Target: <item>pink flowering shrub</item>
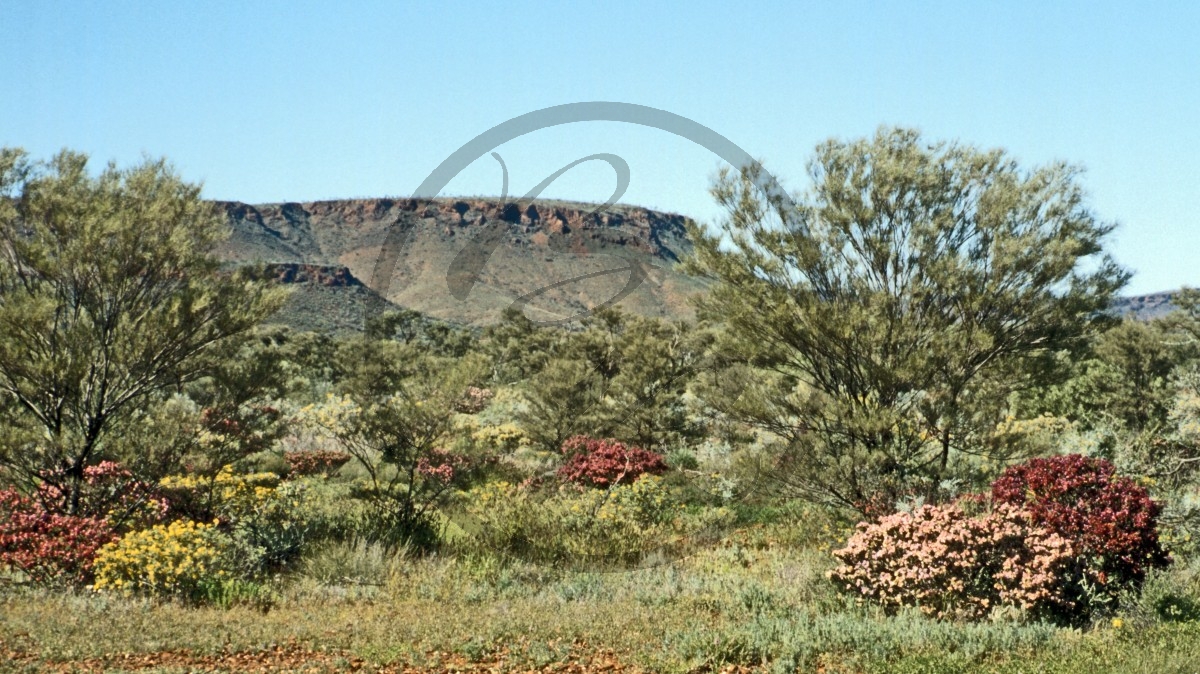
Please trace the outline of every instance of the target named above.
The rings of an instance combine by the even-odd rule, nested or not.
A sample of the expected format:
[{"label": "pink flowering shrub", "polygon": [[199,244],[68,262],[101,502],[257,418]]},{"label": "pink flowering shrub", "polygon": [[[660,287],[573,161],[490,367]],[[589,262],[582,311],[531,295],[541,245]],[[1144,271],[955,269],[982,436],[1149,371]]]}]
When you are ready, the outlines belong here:
[{"label": "pink flowering shrub", "polygon": [[[892,609],[902,606],[918,606],[929,615],[977,618],[999,604],[1025,608],[1031,615],[1080,625],[1099,610],[1112,610],[1126,591],[1139,589],[1149,569],[1165,567],[1171,560],[1158,542],[1157,523],[1160,507],[1139,484],[1115,474],[1115,467],[1105,460],[1072,455],[1031,460],[1009,468],[993,483],[990,495],[972,494],[946,506],[925,506],[912,513],[896,513],[861,523],[846,547],[833,553],[842,563],[830,576],[842,588]],[[966,510],[984,510],[982,515],[970,516]]]},{"label": "pink flowering shrub", "polygon": [[[103,461],[96,465],[84,468],[82,482],[73,514],[82,517],[103,519],[120,532],[160,522],[165,518],[168,508],[167,501],[152,484],[139,480],[127,469],[115,462]],[[70,492],[61,486],[65,483],[63,475],[44,475],[45,481],[38,485],[35,495],[41,506],[49,512],[65,515],[72,512]]]},{"label": "pink flowering shrub", "polygon": [[79,585],[91,581],[93,563],[98,549],[117,538],[114,528],[103,518],[65,515],[48,510],[40,503],[10,490],[0,490],[0,564],[20,570],[33,582],[40,585]]},{"label": "pink flowering shrub", "polygon": [[424,478],[443,485],[448,485],[457,477],[464,475],[473,467],[470,458],[464,455],[444,449],[436,448],[429,452],[429,455],[418,459],[416,472]]},{"label": "pink flowering shrub", "polygon": [[667,465],[661,455],[635,447],[630,447],[614,440],[600,440],[576,435],[563,443],[562,452],[568,458],[558,473],[561,478],[582,485],[596,487],[608,487],[616,483],[631,484],[644,474],[659,475],[667,471]]},{"label": "pink flowering shrub", "polygon": [[1128,478],[1117,476],[1113,464],[1102,459],[1090,458],[1076,454],[1031,460],[1007,469],[992,485],[992,498],[996,503],[1009,504],[1027,509],[1035,523],[1073,541],[1087,565],[1089,580],[1101,591],[1113,594],[1124,588],[1140,586],[1148,569],[1166,567],[1170,559],[1159,543],[1157,522],[1161,507],[1150,498],[1148,491]]},{"label": "pink flowering shrub", "polygon": [[469,386],[464,393],[462,397],[454,405],[455,410],[461,413],[468,414],[476,414],[487,408],[495,394],[491,389]]},{"label": "pink flowering shrub", "polygon": [[1033,524],[1028,513],[1006,504],[974,517],[961,504],[953,503],[940,506],[923,506],[912,512],[900,512],[885,516],[873,523],[862,522],[843,548],[833,553],[842,564],[828,574],[840,588],[891,610],[913,605],[928,615],[941,618],[980,619],[997,606],[1017,606],[1035,617],[1059,618],[1070,615],[1075,608],[1070,593],[1070,580],[1075,568],[1075,552],[1069,540]]}]

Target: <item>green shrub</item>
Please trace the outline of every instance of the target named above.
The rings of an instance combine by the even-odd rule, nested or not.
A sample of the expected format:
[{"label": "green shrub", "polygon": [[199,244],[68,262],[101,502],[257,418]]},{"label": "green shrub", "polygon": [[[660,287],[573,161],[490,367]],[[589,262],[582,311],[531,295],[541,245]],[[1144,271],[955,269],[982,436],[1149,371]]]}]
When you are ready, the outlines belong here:
[{"label": "green shrub", "polygon": [[193,597],[197,602],[214,606],[223,609],[228,609],[237,606],[246,606],[263,611],[268,610],[278,602],[279,593],[268,584],[244,579],[227,578],[215,580],[200,580]]},{"label": "green shrub", "polygon": [[1200,562],[1194,562],[1190,567],[1177,566],[1167,570],[1154,570],[1148,574],[1139,594],[1122,603],[1122,613],[1139,627],[1145,628],[1155,623],[1200,621]]},{"label": "green shrub", "polygon": [[702,531],[728,515],[726,511],[687,513],[661,479],[655,476],[644,476],[636,482],[603,489],[564,486],[548,495],[503,482],[491,483],[467,493],[463,523],[470,534],[467,546],[471,550],[535,561],[575,564],[635,564],[653,550],[676,548],[685,543],[688,535]]},{"label": "green shrub", "polygon": [[700,467],[700,462],[693,451],[684,448],[680,448],[671,451],[665,456],[667,466],[676,470],[696,470]]}]

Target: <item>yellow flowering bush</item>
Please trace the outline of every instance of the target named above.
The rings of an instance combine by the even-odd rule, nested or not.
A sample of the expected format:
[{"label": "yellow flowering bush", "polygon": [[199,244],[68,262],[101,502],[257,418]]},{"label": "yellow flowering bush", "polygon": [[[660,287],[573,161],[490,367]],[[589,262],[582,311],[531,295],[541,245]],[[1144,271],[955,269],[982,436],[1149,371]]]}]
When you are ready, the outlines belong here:
[{"label": "yellow flowering bush", "polygon": [[277,570],[295,558],[318,527],[304,519],[308,503],[307,484],[295,481],[284,483],[273,473],[237,474],[227,465],[213,478],[193,476],[169,476],[160,482],[160,489],[171,501],[172,509],[187,519],[199,521],[213,520],[237,542],[240,552],[239,557],[247,574],[253,575],[266,571]]},{"label": "yellow flowering bush", "polygon": [[479,426],[471,431],[470,436],[473,441],[499,454],[511,454],[521,447],[525,447],[531,444],[527,436],[522,429],[512,423],[502,423],[504,424]]},{"label": "yellow flowering bush", "polygon": [[232,562],[232,542],[212,524],[197,523],[189,520],[182,520],[130,533],[100,549],[94,561],[95,589],[168,596],[196,597],[206,583],[220,583],[231,576]]},{"label": "yellow flowering bush", "polygon": [[206,520],[214,516],[226,520],[242,519],[263,508],[278,497],[277,489],[281,479],[273,473],[236,474],[230,466],[226,466],[213,478],[191,475],[164,477],[158,486],[171,502],[172,510],[196,519]]}]

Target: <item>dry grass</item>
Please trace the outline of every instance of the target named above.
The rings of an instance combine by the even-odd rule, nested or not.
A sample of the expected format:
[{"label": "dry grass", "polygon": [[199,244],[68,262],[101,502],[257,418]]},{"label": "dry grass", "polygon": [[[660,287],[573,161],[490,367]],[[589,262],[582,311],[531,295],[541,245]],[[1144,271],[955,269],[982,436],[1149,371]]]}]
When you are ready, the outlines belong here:
[{"label": "dry grass", "polygon": [[887,617],[846,605],[823,578],[829,556],[816,550],[767,545],[761,548],[730,543],[669,565],[623,573],[562,572],[537,566],[502,564],[491,558],[380,560],[372,549],[325,555],[318,576],[335,579],[338,563],[376,581],[333,586],[299,574],[280,590],[278,603],[265,612],[242,606],[226,610],[85,593],[72,595],[12,590],[0,597],[0,645],[12,658],[7,671],[77,670],[180,671],[691,671],[960,672],[1200,672],[1200,623],[1142,625],[1139,629],[1105,628],[1086,633],[1006,621],[969,625],[931,622],[915,615]]}]

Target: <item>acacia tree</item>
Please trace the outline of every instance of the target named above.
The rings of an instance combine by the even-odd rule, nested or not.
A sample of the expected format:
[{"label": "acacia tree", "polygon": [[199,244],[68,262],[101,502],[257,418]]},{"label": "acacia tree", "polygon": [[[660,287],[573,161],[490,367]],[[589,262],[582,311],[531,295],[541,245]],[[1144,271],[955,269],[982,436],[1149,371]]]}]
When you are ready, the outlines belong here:
[{"label": "acacia tree", "polygon": [[1199,358],[1200,346],[1200,289],[1194,288],[1183,288],[1171,298],[1177,310],[1169,315],[1164,322],[1166,328],[1174,333],[1177,338],[1173,341],[1185,358],[1194,359]]},{"label": "acacia tree", "polygon": [[565,440],[580,434],[603,437],[658,451],[673,449],[705,434],[703,425],[692,418],[685,397],[688,386],[704,366],[712,334],[687,323],[670,323],[654,318],[631,316],[607,307],[584,319],[582,330],[560,336],[546,365],[527,379],[523,388],[526,407],[517,413],[517,419],[531,439],[546,450],[558,452]]},{"label": "acacia tree", "polygon": [[980,449],[979,437],[995,427],[1010,391],[1038,384],[1053,374],[1049,364],[1054,353],[1075,347],[1128,277],[1101,249],[1113,225],[1100,222],[1086,204],[1077,169],[1061,163],[1025,170],[1001,150],[984,151],[956,143],[929,143],[913,130],[884,128],[871,139],[824,142],[810,164],[812,190],[798,196],[758,188],[764,177],[753,168],[720,174],[711,191],[726,213],[718,233],[691,226],[696,248],[689,268],[716,281],[700,310],[727,324],[727,350],[736,364],[709,399],[728,414],[770,432],[780,452],[773,468],[806,495],[859,506],[882,490],[889,496],[917,485],[926,490],[954,474],[956,461]]},{"label": "acacia tree", "polygon": [[438,534],[434,510],[449,491],[471,477],[481,458],[450,450],[456,430],[455,420],[467,390],[483,381],[487,367],[484,359],[474,354],[456,359],[430,355],[413,345],[364,337],[343,342],[336,355],[341,378],[327,402],[302,409],[302,421],[336,440],[365,476],[354,493],[369,506],[370,520],[365,523],[368,537],[386,545],[411,544],[423,548],[435,543]]},{"label": "acacia tree", "polygon": [[203,376],[213,361],[206,356],[218,345],[249,330],[278,306],[279,294],[239,273],[222,274],[212,247],[227,234],[227,225],[211,204],[201,200],[199,186],[183,182],[164,161],[148,161],[125,171],[110,164],[93,177],[86,155],[65,151],[44,163],[30,161],[22,150],[0,149],[0,395],[5,413],[0,460],[16,478],[31,484],[45,480],[68,494],[68,510],[75,511],[85,467],[98,460],[112,431],[158,393]]},{"label": "acacia tree", "polygon": [[605,435],[610,428],[600,414],[607,381],[583,360],[558,357],[550,360],[527,384],[524,390],[525,408],[517,411],[516,419],[530,440],[544,451],[557,452],[566,440],[580,434]]}]

